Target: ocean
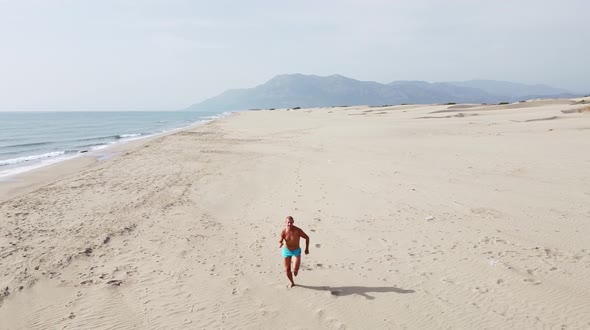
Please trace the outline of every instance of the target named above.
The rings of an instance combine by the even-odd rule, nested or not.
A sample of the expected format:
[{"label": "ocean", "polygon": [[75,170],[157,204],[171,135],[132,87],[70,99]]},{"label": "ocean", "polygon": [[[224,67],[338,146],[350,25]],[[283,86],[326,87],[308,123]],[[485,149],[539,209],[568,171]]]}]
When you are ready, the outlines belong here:
[{"label": "ocean", "polygon": [[204,122],[226,115],[228,113],[175,111],[163,112],[104,112],[0,112],[0,179],[58,162],[77,157],[86,153],[102,149],[116,144],[147,137]]}]

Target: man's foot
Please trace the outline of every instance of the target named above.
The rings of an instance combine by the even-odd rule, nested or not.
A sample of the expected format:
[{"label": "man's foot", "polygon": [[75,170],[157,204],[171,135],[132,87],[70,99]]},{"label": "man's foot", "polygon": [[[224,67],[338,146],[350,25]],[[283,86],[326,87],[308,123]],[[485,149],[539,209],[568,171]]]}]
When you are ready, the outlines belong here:
[{"label": "man's foot", "polygon": [[289,288],[291,288],[297,285],[295,283],[291,283],[286,286]]}]

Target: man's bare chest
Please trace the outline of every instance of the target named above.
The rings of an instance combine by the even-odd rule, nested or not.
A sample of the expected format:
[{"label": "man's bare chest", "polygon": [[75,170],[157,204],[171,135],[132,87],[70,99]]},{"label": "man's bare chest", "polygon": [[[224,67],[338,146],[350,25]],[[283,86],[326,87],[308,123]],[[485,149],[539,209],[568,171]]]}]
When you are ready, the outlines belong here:
[{"label": "man's bare chest", "polygon": [[292,232],[286,231],[285,234],[285,240],[288,241],[295,241],[300,239],[300,236],[298,232]]}]

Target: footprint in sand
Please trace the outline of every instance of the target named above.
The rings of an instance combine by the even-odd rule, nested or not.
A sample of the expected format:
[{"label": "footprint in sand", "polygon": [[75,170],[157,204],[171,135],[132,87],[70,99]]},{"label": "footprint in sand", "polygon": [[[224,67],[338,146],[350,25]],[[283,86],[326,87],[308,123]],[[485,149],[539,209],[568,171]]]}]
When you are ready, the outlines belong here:
[{"label": "footprint in sand", "polygon": [[533,279],[523,279],[524,282],[534,285],[539,285],[543,282]]},{"label": "footprint in sand", "polygon": [[106,283],[109,284],[113,286],[120,286],[123,282],[122,280],[118,280],[112,279],[114,280],[110,280]]},{"label": "footprint in sand", "polygon": [[315,246],[316,248],[320,248],[321,246],[321,244],[315,244]]}]

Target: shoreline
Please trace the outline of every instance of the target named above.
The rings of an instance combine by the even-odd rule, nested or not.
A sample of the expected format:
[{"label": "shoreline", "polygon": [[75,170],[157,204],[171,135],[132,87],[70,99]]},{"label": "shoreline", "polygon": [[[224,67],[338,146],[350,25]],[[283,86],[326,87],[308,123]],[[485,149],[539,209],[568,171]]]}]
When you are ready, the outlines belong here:
[{"label": "shoreline", "polygon": [[[25,163],[28,161],[34,161],[29,165],[17,166],[10,169],[0,172],[0,182],[7,181],[12,181],[11,178],[17,175],[65,161],[74,159],[88,155],[93,155],[100,157],[104,153],[105,149],[143,139],[150,138],[188,128],[193,126],[202,124],[218,118],[224,118],[233,112],[225,112],[212,115],[208,115],[199,120],[177,127],[171,128],[161,131],[155,131],[151,133],[126,133],[113,135],[109,137],[114,137],[118,140],[98,145],[94,145],[87,149],[82,149],[74,153],[74,150],[66,150],[40,151],[43,153],[17,157],[12,159],[1,160],[10,166],[11,162],[20,161],[16,163]],[[85,137],[83,140],[87,140]],[[25,159],[25,161],[20,160]]]},{"label": "shoreline", "polygon": [[118,156],[122,153],[138,148],[152,140],[202,125],[205,125],[213,121],[229,117],[235,112],[229,113],[222,113],[210,119],[204,119],[186,126],[137,138],[121,141],[111,145],[106,145],[99,149],[77,154],[69,158],[45,165],[39,166],[26,171],[0,177],[0,203],[35,189],[50,182],[89,168],[98,163]]},{"label": "shoreline", "polygon": [[[0,328],[235,328],[274,329],[292,323],[304,328],[549,328],[558,327],[585,328],[590,326],[590,244],[587,238],[590,233],[590,154],[579,151],[590,149],[590,114],[568,100],[550,100],[521,105],[454,107],[450,105],[326,108],[243,112],[141,143],[113,157],[47,182],[0,203],[0,223],[5,234],[0,239]],[[311,237],[310,254],[303,257],[295,288],[289,288],[277,239],[287,214]]]}]

